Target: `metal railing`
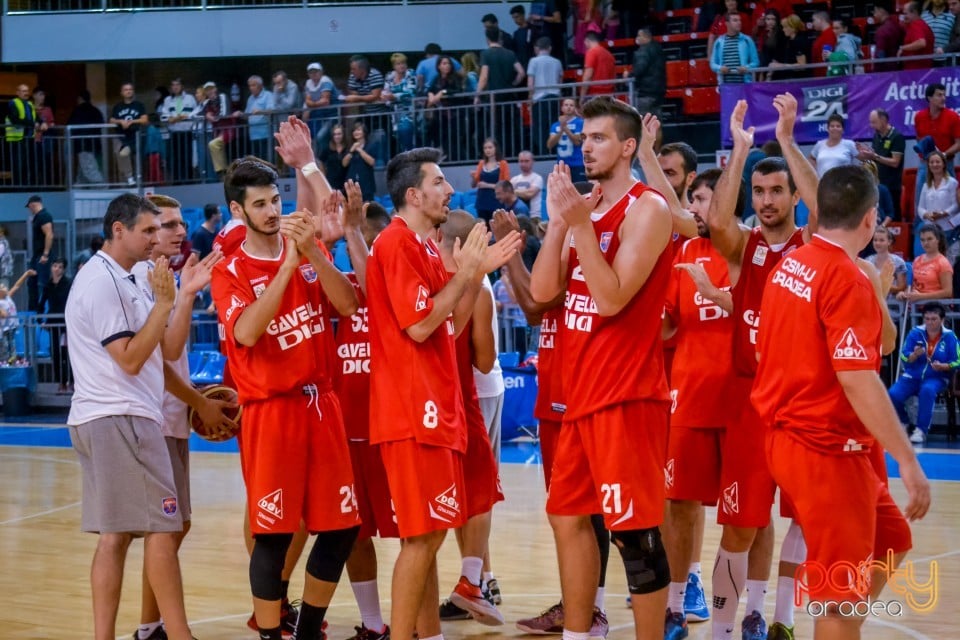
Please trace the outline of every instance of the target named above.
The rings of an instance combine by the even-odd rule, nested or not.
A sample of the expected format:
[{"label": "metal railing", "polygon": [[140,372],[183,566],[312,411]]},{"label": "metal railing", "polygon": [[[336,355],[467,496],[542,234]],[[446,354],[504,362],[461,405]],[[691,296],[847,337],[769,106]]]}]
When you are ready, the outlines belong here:
[{"label": "metal railing", "polygon": [[[477,0],[4,0],[4,14],[14,15],[52,13],[89,13],[176,10],[211,10],[241,8],[302,8],[332,5],[368,5],[372,4],[385,5],[424,4],[443,2],[473,2]],[[492,0],[504,3],[508,0]]]}]

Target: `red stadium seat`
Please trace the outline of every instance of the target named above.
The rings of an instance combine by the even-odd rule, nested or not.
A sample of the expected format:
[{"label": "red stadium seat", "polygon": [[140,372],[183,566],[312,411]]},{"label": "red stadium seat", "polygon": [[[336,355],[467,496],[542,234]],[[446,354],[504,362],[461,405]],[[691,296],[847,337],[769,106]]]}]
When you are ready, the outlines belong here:
[{"label": "red stadium seat", "polygon": [[717,85],[717,79],[716,75],[710,67],[709,59],[704,58],[687,60],[689,66],[688,75],[688,81],[690,86],[713,86]]},{"label": "red stadium seat", "polygon": [[910,168],[903,171],[902,180],[901,207],[901,221],[913,223],[915,214],[914,208],[915,204],[915,192],[917,173],[917,168]]},{"label": "red stadium seat", "polygon": [[688,88],[684,90],[683,105],[683,110],[685,115],[717,115],[720,111],[720,96],[716,87],[704,87],[700,88]]},{"label": "red stadium seat", "polygon": [[688,71],[691,65],[687,61],[678,60],[676,61],[666,61],[666,82],[668,88],[685,88],[688,84]]}]

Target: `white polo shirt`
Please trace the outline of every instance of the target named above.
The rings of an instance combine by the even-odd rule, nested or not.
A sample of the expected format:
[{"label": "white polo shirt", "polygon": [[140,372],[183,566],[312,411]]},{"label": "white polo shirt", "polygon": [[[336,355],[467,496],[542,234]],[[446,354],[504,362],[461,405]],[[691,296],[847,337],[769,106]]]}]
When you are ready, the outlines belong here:
[{"label": "white polo shirt", "polygon": [[542,218],[541,207],[541,201],[543,186],[543,177],[533,171],[530,175],[519,174],[510,178],[510,180],[515,189],[522,189],[537,188],[540,190],[535,197],[533,197],[529,203],[530,215],[531,218]]},{"label": "white polo shirt", "polygon": [[103,417],[128,415],[142,417],[162,423],[161,406],[164,386],[162,357],[159,345],[145,362],[138,375],[132,376],[124,372],[106,350],[105,345],[122,338],[132,338],[144,325],[153,305],[152,296],[134,280],[134,276],[103,251],[98,251],[81,269],[74,280],[66,305],[65,316],[69,340],[69,356],[75,379],[75,389],[67,423],[75,426]]},{"label": "white polo shirt", "polygon": [[[190,435],[190,427],[188,423],[188,415],[189,407],[182,401],[169,392],[164,391],[161,410],[163,415],[162,430],[165,437],[171,437],[181,439],[188,439]],[[136,263],[131,271],[136,277],[137,285],[141,287],[145,296],[152,298],[153,296],[146,273],[154,268],[155,263],[151,260]],[[186,345],[178,359],[166,361],[171,367],[186,383],[190,384],[190,371]],[[177,276],[177,285],[179,289],[179,276]],[[173,311],[171,309],[171,316],[167,323],[172,319]]]}]

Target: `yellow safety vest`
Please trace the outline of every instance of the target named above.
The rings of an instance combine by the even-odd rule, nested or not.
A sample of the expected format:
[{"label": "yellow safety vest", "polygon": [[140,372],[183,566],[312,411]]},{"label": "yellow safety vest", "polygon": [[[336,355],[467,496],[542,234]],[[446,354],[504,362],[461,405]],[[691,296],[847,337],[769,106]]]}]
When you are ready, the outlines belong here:
[{"label": "yellow safety vest", "polygon": [[[23,140],[25,133],[25,127],[21,126],[13,125],[10,120],[9,116],[5,116],[5,140],[8,142],[19,142]],[[12,103],[16,105],[19,117],[22,121],[26,116],[26,111],[28,106],[32,115],[34,123],[36,123],[37,117],[35,106],[30,102],[26,102],[17,97],[12,99]]]}]

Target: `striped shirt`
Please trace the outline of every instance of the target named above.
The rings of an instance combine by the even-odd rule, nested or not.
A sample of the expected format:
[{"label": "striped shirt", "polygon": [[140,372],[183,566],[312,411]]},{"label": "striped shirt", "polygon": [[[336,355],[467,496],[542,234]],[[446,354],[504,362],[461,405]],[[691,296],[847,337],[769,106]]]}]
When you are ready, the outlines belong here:
[{"label": "striped shirt", "polygon": [[[740,59],[738,38],[734,37],[726,37],[724,40],[722,54],[722,64],[729,69],[734,69],[743,65]],[[744,83],[744,75],[739,73],[731,73],[723,75],[723,83]]]},{"label": "striped shirt", "polygon": [[950,11],[944,10],[939,15],[935,15],[928,10],[923,12],[921,17],[928,25],[934,34],[935,39],[934,48],[938,48],[945,49],[949,43],[952,30],[954,25],[955,17]]},{"label": "striped shirt", "polygon": [[[366,77],[362,80],[357,79],[352,73],[348,76],[347,88],[349,92],[357,95],[364,96],[371,94],[374,90],[383,89],[385,84],[384,77],[380,71],[372,67],[368,69]],[[387,113],[390,109],[382,102],[374,102],[372,103],[364,103],[362,110],[364,114]]]}]

